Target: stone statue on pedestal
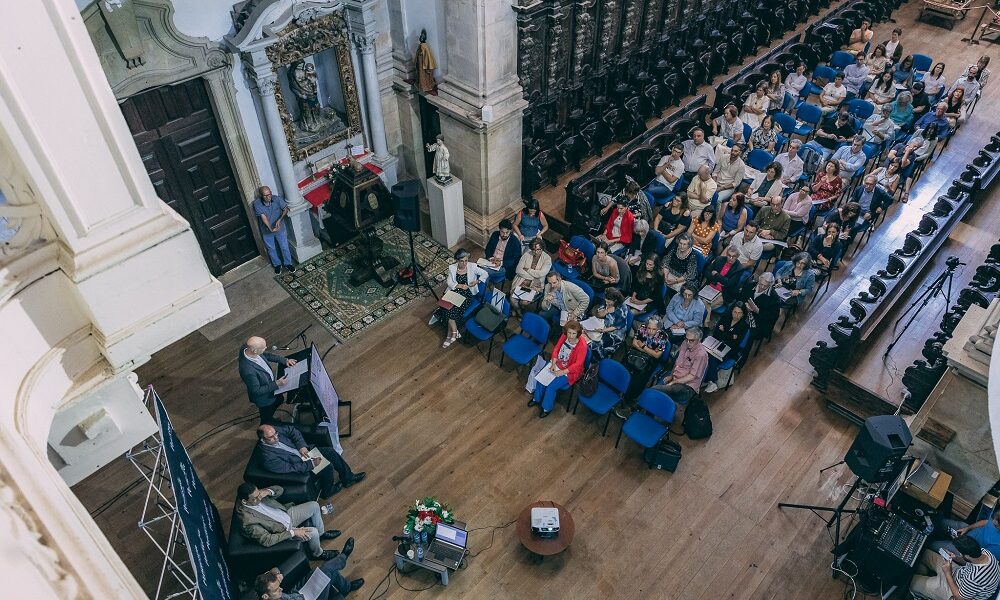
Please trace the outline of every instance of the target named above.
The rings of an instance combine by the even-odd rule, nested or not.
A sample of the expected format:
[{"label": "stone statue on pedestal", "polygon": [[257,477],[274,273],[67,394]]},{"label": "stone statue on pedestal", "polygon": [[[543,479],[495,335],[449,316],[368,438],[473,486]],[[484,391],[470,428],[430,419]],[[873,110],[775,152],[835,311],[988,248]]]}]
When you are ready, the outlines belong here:
[{"label": "stone statue on pedestal", "polygon": [[298,121],[300,126],[304,131],[313,132],[317,131],[320,127],[321,114],[318,99],[318,88],[315,64],[300,61],[292,69],[289,85],[298,102],[299,116]]},{"label": "stone statue on pedestal", "polygon": [[417,73],[417,87],[420,92],[431,92],[435,90],[437,86],[434,71],[437,67],[435,58],[429,46],[426,42],[427,37],[426,30],[422,28],[419,38],[419,44],[415,56],[415,65]]},{"label": "stone statue on pedestal", "polygon": [[449,184],[452,180],[450,173],[450,165],[449,163],[450,153],[444,142],[444,138],[442,134],[437,135],[435,144],[425,144],[426,150],[434,153],[433,172],[438,183],[445,185]]}]

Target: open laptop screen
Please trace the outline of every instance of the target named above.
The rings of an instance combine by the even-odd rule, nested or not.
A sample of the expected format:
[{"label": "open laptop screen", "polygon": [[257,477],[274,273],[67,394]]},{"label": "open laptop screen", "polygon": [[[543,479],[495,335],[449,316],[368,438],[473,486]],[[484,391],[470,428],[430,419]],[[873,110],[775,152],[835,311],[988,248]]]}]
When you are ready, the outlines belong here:
[{"label": "open laptop screen", "polygon": [[448,525],[444,523],[438,523],[436,529],[435,538],[445,541],[462,548],[466,548],[467,538],[467,532]]}]

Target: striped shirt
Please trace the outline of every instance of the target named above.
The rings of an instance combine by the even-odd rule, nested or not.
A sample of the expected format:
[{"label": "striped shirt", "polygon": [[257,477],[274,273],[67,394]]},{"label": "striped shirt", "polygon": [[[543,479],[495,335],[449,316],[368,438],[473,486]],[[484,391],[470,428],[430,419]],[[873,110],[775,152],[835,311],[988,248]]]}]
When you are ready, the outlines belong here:
[{"label": "striped shirt", "polygon": [[970,562],[964,565],[955,565],[953,569],[953,578],[962,597],[966,600],[989,600],[997,590],[1000,580],[1000,564],[994,556],[987,550],[983,550],[983,554],[987,555],[989,559],[986,563],[978,564]]}]

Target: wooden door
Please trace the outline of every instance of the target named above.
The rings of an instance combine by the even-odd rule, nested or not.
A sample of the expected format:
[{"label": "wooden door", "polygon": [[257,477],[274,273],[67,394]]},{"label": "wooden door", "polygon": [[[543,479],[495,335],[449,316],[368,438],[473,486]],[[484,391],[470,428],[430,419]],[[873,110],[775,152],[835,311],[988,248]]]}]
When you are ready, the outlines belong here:
[{"label": "wooden door", "polygon": [[199,78],[183,83],[154,89],[124,100],[121,107],[157,195],[190,223],[211,272],[217,276],[258,256],[258,250],[247,214],[223,143],[203,80]]}]

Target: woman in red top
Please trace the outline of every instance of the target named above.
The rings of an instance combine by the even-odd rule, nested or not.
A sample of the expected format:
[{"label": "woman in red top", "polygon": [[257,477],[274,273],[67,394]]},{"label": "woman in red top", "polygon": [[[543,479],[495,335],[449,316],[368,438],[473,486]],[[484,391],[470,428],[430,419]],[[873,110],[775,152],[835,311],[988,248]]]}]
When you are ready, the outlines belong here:
[{"label": "woman in red top", "polygon": [[629,246],[632,241],[635,217],[628,208],[624,196],[618,196],[615,201],[615,205],[606,224],[604,233],[598,239],[606,243],[610,246],[619,243],[625,246]]},{"label": "woman in red top", "polygon": [[540,418],[544,418],[549,415],[554,407],[558,390],[567,389],[577,381],[583,373],[585,360],[587,352],[587,338],[582,335],[582,326],[578,321],[570,320],[563,327],[563,333],[555,344],[551,360],[547,368],[555,377],[548,385],[536,384],[533,399],[527,403],[529,407],[541,404]]},{"label": "woman in red top", "polygon": [[834,203],[841,192],[843,185],[843,181],[839,175],[839,167],[835,161],[828,160],[825,165],[824,170],[817,174],[812,184],[811,188],[812,192],[811,197],[814,202],[822,200],[824,202],[818,204],[814,204],[814,214],[826,215],[832,208]]}]

